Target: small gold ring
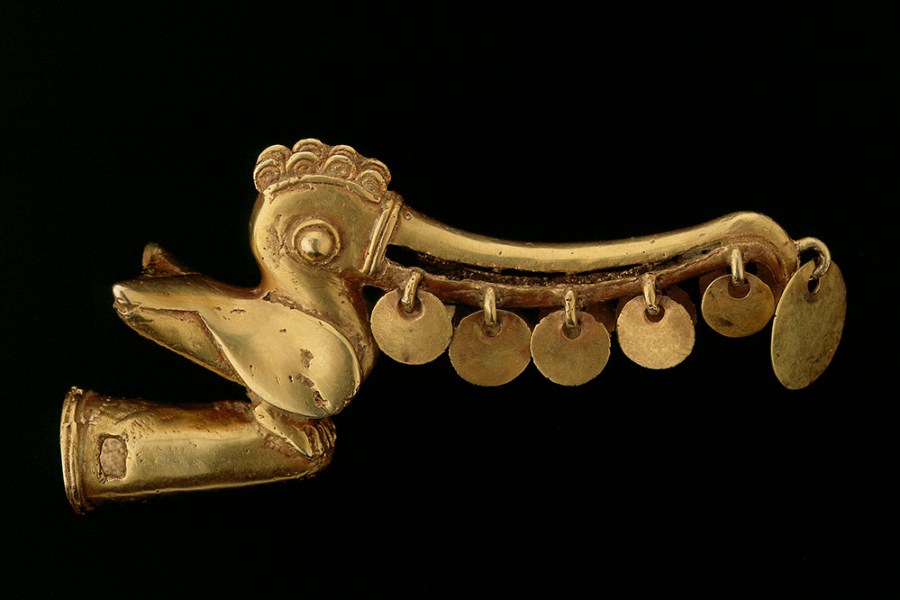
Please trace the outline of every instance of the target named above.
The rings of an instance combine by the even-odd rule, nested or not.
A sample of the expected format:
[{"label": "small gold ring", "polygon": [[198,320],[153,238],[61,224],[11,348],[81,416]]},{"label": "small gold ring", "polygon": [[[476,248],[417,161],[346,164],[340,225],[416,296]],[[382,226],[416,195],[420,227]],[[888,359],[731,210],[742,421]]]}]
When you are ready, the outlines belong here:
[{"label": "small gold ring", "polygon": [[811,275],[811,280],[817,280],[826,274],[831,264],[831,254],[827,246],[821,240],[811,237],[807,237],[797,241],[798,249],[798,253],[802,253],[811,250],[817,252],[816,263],[816,267]]},{"label": "small gold ring", "polygon": [[745,283],[744,263],[741,251],[739,248],[733,248],[730,257],[732,282],[735,286],[739,286]]},{"label": "small gold ring", "polygon": [[579,325],[577,310],[575,293],[572,289],[568,289],[565,294],[564,302],[565,314],[565,327],[571,330],[577,329]]},{"label": "small gold ring", "polygon": [[413,271],[407,280],[404,286],[401,297],[401,305],[405,313],[410,314],[414,312],[416,304],[416,299],[418,286],[422,278],[422,273],[417,271]]},{"label": "small gold ring", "polygon": [[488,288],[484,293],[484,299],[481,304],[481,307],[484,312],[484,332],[490,336],[495,336],[500,327],[497,321],[497,292],[494,291],[494,288]]},{"label": "small gold ring", "polygon": [[646,272],[642,277],[643,293],[646,304],[647,313],[653,316],[657,315],[659,312],[659,307],[656,301],[656,291],[655,287],[656,279],[655,275]]}]

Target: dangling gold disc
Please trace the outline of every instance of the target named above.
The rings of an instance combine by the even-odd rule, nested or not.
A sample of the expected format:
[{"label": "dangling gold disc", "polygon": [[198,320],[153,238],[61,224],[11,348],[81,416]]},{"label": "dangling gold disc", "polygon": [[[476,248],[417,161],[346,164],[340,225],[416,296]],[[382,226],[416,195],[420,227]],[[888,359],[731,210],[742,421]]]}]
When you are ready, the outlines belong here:
[{"label": "dangling gold disc", "polygon": [[502,310],[496,310],[496,324],[492,330],[486,329],[484,311],[478,311],[463,318],[458,325],[449,348],[449,357],[457,373],[465,380],[473,384],[483,386],[499,386],[513,380],[528,366],[531,357],[530,350],[531,331],[526,322],[517,314]]},{"label": "dangling gold disc", "polygon": [[774,297],[769,286],[753,274],[744,272],[745,285],[734,285],[731,275],[721,276],[711,282],[704,293],[701,305],[703,317],[712,329],[725,336],[735,338],[749,336],[763,329],[772,317],[775,308]]},{"label": "dangling gold disc", "polygon": [[690,316],[693,324],[696,325],[697,321],[697,311],[694,303],[690,296],[685,290],[678,286],[671,286],[665,290],[664,294],[676,302],[683,306]]},{"label": "dangling gold disc", "polygon": [[[846,289],[842,274],[835,263],[831,262],[827,272],[816,282],[810,283],[810,278],[815,268],[815,263],[811,261],[802,266],[792,277],[786,286],[777,306],[773,323],[771,346],[772,363],[776,376],[787,389],[800,389],[806,387],[818,378],[831,362],[840,340],[846,313]],[[809,291],[812,285],[815,291]]]},{"label": "dangling gold disc", "polygon": [[706,273],[698,278],[698,283],[699,293],[702,295],[708,287],[710,283],[716,279],[729,273],[724,268],[720,268],[710,272]]},{"label": "dangling gold disc", "polygon": [[370,317],[372,333],[380,349],[394,360],[406,364],[422,364],[432,361],[442,354],[450,342],[453,332],[451,319],[442,302],[433,294],[421,290],[416,293],[416,302],[412,313],[407,313],[401,304],[399,290],[394,290],[381,297],[373,309]]},{"label": "dangling gold disc", "polygon": [[682,306],[663,294],[656,298],[660,311],[657,316],[648,315],[646,302],[643,296],[636,297],[629,301],[622,307],[617,323],[618,343],[628,358],[640,365],[652,369],[666,369],[681,363],[690,353],[693,347],[695,338],[694,327],[689,312]]},{"label": "dangling gold disc", "polygon": [[591,305],[585,307],[583,312],[588,313],[600,324],[604,327],[609,334],[615,331],[616,325],[616,313],[615,308],[608,303],[603,302]]},{"label": "dangling gold disc", "polygon": [[546,377],[557,384],[571,386],[581,385],[595,378],[606,367],[610,354],[610,335],[605,327],[586,312],[579,313],[578,326],[572,331],[567,331],[565,311],[560,310],[552,313],[543,318],[534,329],[531,338],[531,355],[538,370]]}]

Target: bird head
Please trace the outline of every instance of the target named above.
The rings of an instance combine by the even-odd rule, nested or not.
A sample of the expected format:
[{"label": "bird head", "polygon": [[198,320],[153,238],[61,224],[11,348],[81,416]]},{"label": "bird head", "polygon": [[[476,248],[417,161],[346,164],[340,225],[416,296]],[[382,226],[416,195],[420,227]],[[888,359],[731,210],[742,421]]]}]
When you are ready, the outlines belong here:
[{"label": "bird head", "polygon": [[347,146],[328,146],[316,140],[303,140],[292,147],[273,146],[261,153],[253,176],[258,192],[250,227],[251,248],[261,270],[260,285],[251,290],[228,286],[182,268],[158,247],[147,246],[142,277],[115,285],[116,310],[127,323],[143,335],[247,387],[249,393],[281,408],[316,418],[337,413],[349,402],[374,363],[375,347],[368,324],[368,309],[361,290],[368,277],[378,269],[403,200],[387,188],[391,175],[381,162],[363,157]]}]

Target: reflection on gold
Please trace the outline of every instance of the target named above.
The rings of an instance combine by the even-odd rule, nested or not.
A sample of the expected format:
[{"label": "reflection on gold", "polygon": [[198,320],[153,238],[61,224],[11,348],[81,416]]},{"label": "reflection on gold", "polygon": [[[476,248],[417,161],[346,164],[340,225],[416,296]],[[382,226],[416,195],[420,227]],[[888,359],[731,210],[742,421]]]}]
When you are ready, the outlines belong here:
[{"label": "reflection on gold", "polygon": [[[431,361],[449,347],[457,372],[477,385],[499,385],[517,377],[533,360],[550,380],[565,385],[582,385],[600,374],[610,354],[610,335],[615,334],[628,357],[649,368],[671,368],[693,350],[696,311],[680,284],[694,278],[713,285],[703,302],[704,319],[726,335],[746,335],[763,329],[775,314],[772,343],[774,372],[789,389],[807,386],[823,372],[838,345],[846,304],[844,284],[826,246],[814,237],[793,241],[775,221],[759,213],[736,213],[688,229],[612,242],[545,244],[499,240],[450,228],[413,210],[390,188],[390,172],[382,162],[360,156],[353,148],[304,139],[292,147],[272,146],[261,153],[253,174],[258,194],[251,222],[251,248],[261,271],[259,286],[244,290],[187,270],[155,244],[145,249],[141,276],[113,286],[116,313],[138,333],[247,388],[248,399],[175,407],[112,398],[74,388],[66,397],[60,429],[66,492],[79,513],[107,501],[142,499],[159,493],[232,487],[311,475],[329,463],[335,437],[330,419],[350,402],[373,367],[381,343],[386,354],[411,365]],[[822,320],[807,307],[828,306],[828,332],[804,334]],[[362,293],[368,286],[385,292],[373,313]],[[405,265],[386,256],[389,246],[402,247],[411,258]],[[800,269],[800,253],[815,253],[815,262]],[[753,292],[742,296],[735,290],[750,281]]]}]

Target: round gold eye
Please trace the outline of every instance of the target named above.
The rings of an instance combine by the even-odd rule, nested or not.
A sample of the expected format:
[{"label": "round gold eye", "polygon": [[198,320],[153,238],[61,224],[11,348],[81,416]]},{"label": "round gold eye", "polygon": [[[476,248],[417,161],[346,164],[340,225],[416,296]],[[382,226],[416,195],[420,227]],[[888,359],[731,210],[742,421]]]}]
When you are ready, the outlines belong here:
[{"label": "round gold eye", "polygon": [[339,249],[339,239],[337,233],[333,227],[325,221],[317,220],[311,220],[303,223],[298,227],[294,236],[294,247],[301,257],[310,263],[319,264],[326,262],[336,255]]}]

